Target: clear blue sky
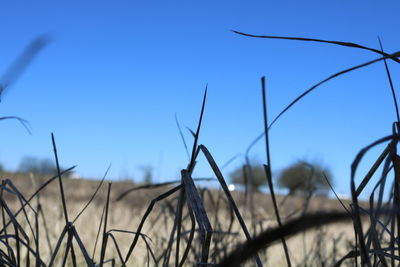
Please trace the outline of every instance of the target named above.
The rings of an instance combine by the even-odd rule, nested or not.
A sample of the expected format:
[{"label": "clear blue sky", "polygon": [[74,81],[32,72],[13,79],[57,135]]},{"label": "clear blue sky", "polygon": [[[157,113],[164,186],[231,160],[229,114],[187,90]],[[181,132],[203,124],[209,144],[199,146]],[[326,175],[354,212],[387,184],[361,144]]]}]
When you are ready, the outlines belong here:
[{"label": "clear blue sky", "polygon": [[[276,40],[253,39],[231,33],[232,29],[255,34],[310,37],[354,42],[378,48],[377,36],[381,36],[385,49],[389,52],[400,50],[399,27],[399,1],[303,1],[148,1],[72,1],[24,1],[1,3],[0,30],[1,37],[0,62],[0,73],[4,73],[12,62],[32,39],[44,33],[51,33],[52,40],[6,94],[0,107],[2,115],[22,116],[32,124],[31,136],[16,121],[1,121],[0,126],[0,161],[9,169],[15,169],[22,157],[26,155],[53,158],[50,133],[54,132],[58,146],[60,162],[64,166],[78,165],[77,170],[81,175],[94,178],[102,176],[111,161],[112,167],[108,178],[119,179],[128,175],[140,180],[140,165],[153,165],[159,181],[175,179],[188,162],[174,119],[175,112],[183,127],[196,128],[203,92],[207,82],[209,90],[200,142],[206,145],[220,166],[234,155],[245,151],[247,146],[263,130],[260,77],[265,75],[267,80],[269,113],[270,120],[276,116],[290,101],[317,82],[338,71],[378,57],[371,52],[323,44]],[[395,114],[389,86],[382,62],[337,78],[322,86],[296,105],[273,126],[270,133],[272,160],[272,167],[275,172],[300,159],[320,162],[331,169],[335,179],[335,187],[339,193],[347,193],[349,189],[350,164],[359,150],[373,141],[390,133]],[[201,155],[196,175],[209,177],[212,172]],[[265,160],[264,143],[260,141],[252,151],[252,157],[261,161]],[[395,86],[400,86],[398,65],[390,64]],[[243,159],[238,159],[224,170],[225,175],[242,163]],[[187,142],[191,142],[191,135],[185,130]],[[377,153],[383,146],[372,151]]]}]

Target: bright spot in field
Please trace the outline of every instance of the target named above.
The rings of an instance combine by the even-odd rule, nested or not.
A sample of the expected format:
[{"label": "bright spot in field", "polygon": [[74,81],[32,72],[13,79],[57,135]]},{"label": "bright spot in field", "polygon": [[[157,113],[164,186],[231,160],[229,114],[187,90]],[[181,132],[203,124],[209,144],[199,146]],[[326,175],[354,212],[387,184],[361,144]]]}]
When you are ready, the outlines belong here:
[{"label": "bright spot in field", "polygon": [[234,184],[230,184],[228,187],[229,191],[234,191],[235,189],[235,185]]}]

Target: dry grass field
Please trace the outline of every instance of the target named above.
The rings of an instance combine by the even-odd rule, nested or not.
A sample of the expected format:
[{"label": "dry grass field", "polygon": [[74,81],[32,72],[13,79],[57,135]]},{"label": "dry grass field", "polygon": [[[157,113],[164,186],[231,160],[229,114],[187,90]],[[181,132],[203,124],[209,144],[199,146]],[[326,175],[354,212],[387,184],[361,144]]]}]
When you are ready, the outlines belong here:
[{"label": "dry grass field", "polygon": [[[329,267],[346,254],[353,238],[353,228],[350,222],[315,228],[294,236],[287,240],[289,251],[293,266],[318,266],[322,263]],[[150,266],[163,265],[162,258],[169,241],[174,221],[177,196],[172,196],[157,203],[153,211],[145,223],[141,232],[145,235],[148,243],[140,240],[126,266],[146,266],[148,259]],[[140,186],[127,181],[123,182],[113,182],[110,197],[107,226],[109,230],[116,229],[136,232],[142,218],[152,199],[173,187],[169,186],[140,189],[129,194],[118,202],[118,197],[128,189]],[[245,240],[238,221],[234,219],[221,190],[213,189],[204,191],[205,208],[208,213],[214,232],[210,248],[210,262],[218,262],[240,243]],[[65,224],[61,199],[56,179],[42,191],[38,200],[31,201],[34,208],[39,200],[44,216],[39,216],[40,250],[43,262],[50,262],[54,249]],[[100,258],[101,239],[97,240],[97,249],[93,254],[107,196],[107,184],[104,183],[86,211],[73,223],[88,253],[96,258]],[[233,196],[252,236],[270,228],[276,227],[276,220],[270,195],[259,193],[254,194],[253,213],[247,212],[243,192],[233,192]],[[93,195],[101,181],[78,179],[65,179],[63,185],[69,218],[75,218]],[[1,179],[9,178],[26,198],[34,193],[39,186],[45,182],[46,178],[9,173],[1,173]],[[304,199],[296,196],[290,197],[276,196],[279,203],[285,202],[280,206],[281,216],[284,221],[300,216],[304,211]],[[286,265],[284,252],[281,244],[277,242],[260,253],[261,261],[269,266],[279,266]],[[308,212],[315,212],[319,210],[342,210],[338,200],[321,197],[312,197],[308,206]],[[133,234],[115,232],[115,238],[123,256],[134,238]],[[117,249],[109,244],[104,259],[114,259],[117,266],[121,265]],[[16,212],[20,206],[17,197],[4,193],[12,211]],[[199,253],[195,246],[185,266],[195,265],[196,260],[195,255]],[[77,266],[86,266],[83,256],[77,253]],[[29,226],[20,214],[21,225],[26,232],[30,232]],[[61,265],[63,252],[54,261],[55,266]],[[21,263],[26,261],[26,252],[22,249]],[[183,232],[190,230],[190,224],[186,222]],[[33,213],[28,211],[26,215],[34,221]],[[61,250],[65,250],[68,241],[64,240]],[[174,265],[174,257],[171,257],[169,264]],[[253,266],[255,261],[249,261],[246,265]],[[152,260],[151,253],[155,254]],[[68,264],[72,264],[69,259]]]}]

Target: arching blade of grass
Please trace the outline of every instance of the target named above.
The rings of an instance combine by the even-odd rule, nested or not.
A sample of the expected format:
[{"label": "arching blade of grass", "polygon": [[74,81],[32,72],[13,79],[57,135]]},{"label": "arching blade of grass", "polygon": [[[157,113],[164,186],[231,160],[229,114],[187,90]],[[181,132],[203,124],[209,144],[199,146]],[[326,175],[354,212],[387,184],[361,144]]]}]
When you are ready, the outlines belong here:
[{"label": "arching blade of grass", "polygon": [[288,237],[315,227],[351,219],[351,216],[346,212],[318,212],[320,213],[308,214],[306,215],[288,222],[277,228],[270,229],[260,234],[252,239],[245,242],[236,249],[230,253],[231,254],[218,265],[220,267],[237,267],[253,256],[262,249],[263,249],[275,242],[279,241],[283,237]]},{"label": "arching blade of grass", "polygon": [[[208,150],[204,145],[200,145],[199,147],[205,156],[212,169],[218,180],[228,200],[230,206],[233,210],[245,235],[247,240],[251,240],[251,237],[246,225],[232,196],[230,191],[229,190],[224,178],[215,161],[212,156]],[[257,266],[262,266],[261,260],[257,254],[254,255],[256,260]]]},{"label": "arching blade of grass", "polygon": [[94,193],[93,194],[86,204],[78,214],[72,222],[74,224],[77,220],[83,213],[86,209],[91,203],[97,194],[103,183],[111,167],[111,164],[110,164],[107,169]]},{"label": "arching blade of grass", "polygon": [[182,188],[182,185],[179,185],[175,187],[160,195],[151,201],[151,202],[146,211],[142,217],[138,227],[136,231],[136,234],[130,246],[122,266],[126,266],[126,263],[129,259],[137,243],[140,234],[144,224],[147,218],[151,212],[156,202],[160,201],[168,197],[176,192]]},{"label": "arching blade of grass", "polygon": [[[114,236],[113,232],[120,233],[131,234],[135,235],[138,233],[134,232],[125,230],[114,229],[110,229],[107,233],[109,236],[113,241],[119,257],[121,262],[125,261],[124,260],[122,256],[121,250]],[[142,238],[146,245],[146,248],[151,256],[154,262],[155,263],[156,263],[156,259],[153,251],[147,240],[148,238],[151,242],[151,239],[146,235],[141,233],[140,236]]]},{"label": "arching blade of grass", "polygon": [[[175,181],[163,182],[164,183],[147,184],[133,187],[125,191],[118,196],[115,201],[119,201],[121,200],[128,195],[128,194],[138,190],[147,189],[152,189],[181,183],[181,180],[173,180]],[[213,178],[196,178],[193,180],[198,181],[209,181],[216,180]]]},{"label": "arching blade of grass", "polygon": [[0,120],[6,120],[13,119],[18,121],[26,130],[29,134],[32,134],[30,127],[31,129],[31,127],[28,121],[19,117],[15,116],[3,116],[5,117],[0,117]]},{"label": "arching blade of grass", "polygon": [[390,55],[382,51],[357,44],[356,43],[339,41],[332,41],[320,39],[311,38],[297,37],[287,37],[277,36],[259,35],[249,34],[233,30],[231,31],[237,34],[249,37],[267,39],[272,39],[291,40],[300,41],[315,42],[332,44],[342,46],[354,48],[357,48],[370,51],[381,55],[391,59],[396,62],[400,63],[399,59]]},{"label": "arching blade of grass", "polygon": [[[388,58],[389,57],[385,56],[364,63],[344,70],[336,73],[321,81],[316,84],[304,92],[294,100],[288,105],[275,117],[269,126],[270,129],[274,123],[288,110],[295,104],[304,97],[318,87],[323,84],[337,77],[350,72],[367,66]],[[388,56],[390,56],[395,57],[399,57],[400,55],[400,51],[399,51]]]},{"label": "arching blade of grass", "polygon": [[[270,129],[281,116],[285,113],[294,105],[300,100],[311,92],[318,87],[323,84],[337,77],[347,73],[375,63],[385,59],[389,57],[399,57],[400,55],[400,51],[399,51],[392,54],[373,60],[367,62],[350,68],[344,70],[336,73],[321,81],[316,84],[304,92],[296,98],[279,113],[273,120],[270,124],[268,128]],[[262,139],[265,134],[265,132],[263,132],[257,136],[250,144],[247,149],[247,154],[253,146],[260,140]]]}]

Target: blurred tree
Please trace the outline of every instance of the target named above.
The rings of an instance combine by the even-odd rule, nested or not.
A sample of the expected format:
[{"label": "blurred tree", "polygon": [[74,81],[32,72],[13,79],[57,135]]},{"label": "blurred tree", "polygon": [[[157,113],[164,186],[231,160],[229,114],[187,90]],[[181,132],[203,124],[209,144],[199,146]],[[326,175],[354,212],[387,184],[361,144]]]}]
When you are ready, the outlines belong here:
[{"label": "blurred tree", "polygon": [[260,164],[252,165],[247,165],[245,164],[240,167],[236,169],[231,173],[230,172],[230,177],[232,182],[237,184],[246,185],[247,182],[253,191],[258,191],[260,186],[266,185],[267,182],[265,173],[264,168],[264,166]]},{"label": "blurred tree", "polygon": [[277,179],[278,187],[289,189],[289,195],[296,194],[307,194],[314,193],[322,195],[326,195],[329,191],[329,186],[325,179],[328,179],[330,183],[332,180],[332,176],[329,170],[326,170],[317,164],[310,164],[306,162],[300,162],[288,167],[282,171],[279,175]]},{"label": "blurred tree", "polygon": [[141,166],[140,169],[143,173],[143,181],[148,184],[152,183],[153,181],[153,167],[151,165],[147,165],[145,166]]},{"label": "blurred tree", "polygon": [[[39,175],[56,175],[57,173],[57,169],[55,163],[49,159],[39,159],[35,157],[30,156],[26,156],[22,158],[20,163],[18,169],[19,172],[28,173],[33,173]],[[67,177],[70,175],[66,174],[64,175]],[[64,169],[60,167],[61,171]]]}]

